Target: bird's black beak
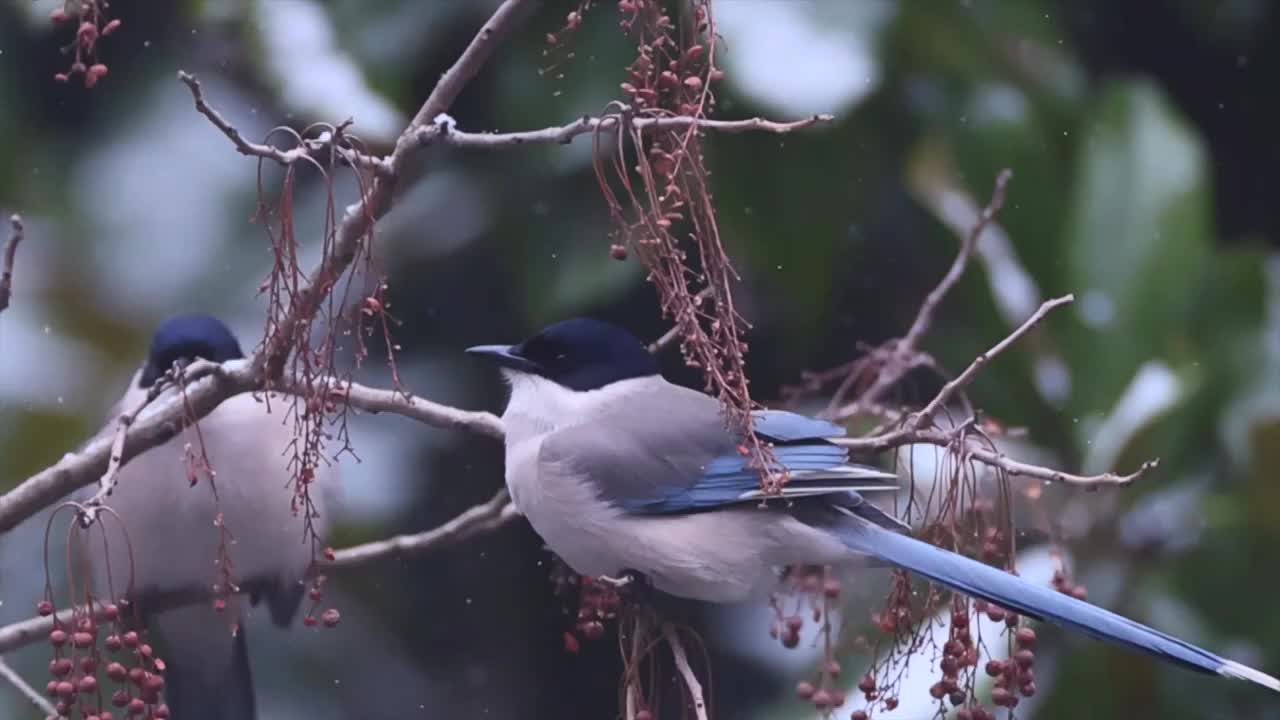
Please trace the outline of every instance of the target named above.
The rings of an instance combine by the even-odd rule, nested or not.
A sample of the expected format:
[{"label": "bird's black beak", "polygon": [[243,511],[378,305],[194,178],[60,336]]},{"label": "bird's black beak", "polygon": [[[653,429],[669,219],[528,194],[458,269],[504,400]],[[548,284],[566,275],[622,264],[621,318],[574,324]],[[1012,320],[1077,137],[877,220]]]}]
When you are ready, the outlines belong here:
[{"label": "bird's black beak", "polygon": [[539,373],[542,369],[540,365],[527,359],[521,354],[518,346],[506,345],[483,345],[467,348],[466,353],[485,357],[502,367],[526,373]]}]

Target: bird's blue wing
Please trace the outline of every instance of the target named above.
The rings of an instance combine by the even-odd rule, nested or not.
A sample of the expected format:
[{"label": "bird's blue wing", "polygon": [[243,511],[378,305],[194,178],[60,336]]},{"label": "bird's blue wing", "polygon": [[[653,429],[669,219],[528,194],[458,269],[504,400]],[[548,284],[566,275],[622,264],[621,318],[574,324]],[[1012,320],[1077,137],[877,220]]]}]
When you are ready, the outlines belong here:
[{"label": "bird's blue wing", "polygon": [[[543,441],[542,460],[567,463],[594,485],[601,496],[626,511],[639,514],[673,514],[697,512],[734,504],[761,500],[759,469],[752,467],[752,455],[742,444],[742,438],[726,429],[717,401],[703,394],[670,385],[659,397],[636,398],[610,416],[594,423],[558,431]],[[760,411],[755,414],[757,435],[771,443],[776,471],[785,471],[789,478],[782,497],[792,498],[897,488],[896,476],[876,468],[850,463],[847,450],[826,440],[846,434],[841,426],[785,411]]]}]

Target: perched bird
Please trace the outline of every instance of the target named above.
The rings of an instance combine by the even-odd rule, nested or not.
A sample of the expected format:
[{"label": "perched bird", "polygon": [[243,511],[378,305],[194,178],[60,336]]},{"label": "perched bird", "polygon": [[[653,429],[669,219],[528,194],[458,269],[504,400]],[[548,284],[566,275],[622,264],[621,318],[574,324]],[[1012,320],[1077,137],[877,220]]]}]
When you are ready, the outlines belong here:
[{"label": "perched bird", "polygon": [[[78,534],[100,600],[124,595],[132,566],[133,593],[145,615],[146,623],[167,649],[164,695],[173,717],[183,720],[252,720],[256,714],[242,604],[234,595],[220,612],[208,601],[155,613],[147,611],[147,599],[167,593],[205,589],[224,581],[224,569],[236,585],[249,590],[254,605],[263,598],[275,625],[290,625],[305,593],[304,577],[312,558],[312,545],[304,530],[305,513],[294,511],[288,448],[294,437],[293,423],[286,421],[287,399],[277,398],[269,406],[261,399],[242,393],[227,400],[198,422],[199,433],[190,430],[132,459],[120,469],[115,488],[103,503],[120,518],[104,512],[99,517],[107,543],[96,529]],[[222,362],[243,357],[238,341],[221,321],[206,315],[178,315],[163,322],[154,333],[148,357],[109,416],[133,409],[175,363],[184,366],[197,359]],[[322,542],[327,532],[336,476],[332,468],[321,468],[309,494],[318,512],[312,523]],[[192,470],[192,457],[200,458],[201,443],[214,479]],[[82,501],[98,489],[93,485],[83,491]],[[229,566],[219,558],[224,549],[229,555]],[[221,517],[226,535],[216,524]],[[115,596],[107,595],[109,581]]]},{"label": "perched bird", "polygon": [[507,484],[514,503],[549,547],[581,575],[613,577],[640,575],[662,593],[716,603],[734,603],[765,595],[776,587],[778,567],[803,564],[844,565],[890,564],[917,573],[962,593],[1202,672],[1249,680],[1280,692],[1280,680],[1098,607],[908,536],[906,527],[865,500],[861,492],[891,486],[895,475],[850,463],[846,450],[831,440],[846,433],[840,426],[789,412],[765,410],[754,412],[756,434],[775,444],[772,455],[791,476],[782,493],[787,502],[769,502],[761,509],[758,472],[739,449],[743,438],[727,426],[715,398],[665,381],[654,358],[639,340],[620,328],[590,319],[570,319],[549,326],[518,345],[482,345],[467,350],[499,364],[512,390],[504,415]]}]

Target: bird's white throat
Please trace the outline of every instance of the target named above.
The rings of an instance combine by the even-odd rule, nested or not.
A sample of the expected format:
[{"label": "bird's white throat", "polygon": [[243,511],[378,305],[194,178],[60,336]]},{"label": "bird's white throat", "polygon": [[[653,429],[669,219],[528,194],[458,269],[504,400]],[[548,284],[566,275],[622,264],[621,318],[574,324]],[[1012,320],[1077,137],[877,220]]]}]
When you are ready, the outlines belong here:
[{"label": "bird's white throat", "polygon": [[574,391],[544,377],[504,368],[503,374],[511,389],[510,399],[502,417],[506,427],[508,443],[516,442],[533,435],[539,435],[563,428],[590,422],[596,417],[635,394],[653,391],[667,383],[660,376],[626,379],[590,391]]}]

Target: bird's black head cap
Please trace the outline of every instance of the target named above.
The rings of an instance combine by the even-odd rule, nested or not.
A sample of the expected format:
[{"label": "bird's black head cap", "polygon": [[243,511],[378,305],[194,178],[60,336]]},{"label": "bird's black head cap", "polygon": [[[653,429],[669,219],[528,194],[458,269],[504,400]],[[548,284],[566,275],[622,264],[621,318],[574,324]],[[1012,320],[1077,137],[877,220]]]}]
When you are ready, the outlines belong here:
[{"label": "bird's black head cap", "polygon": [[186,365],[198,358],[214,362],[221,362],[244,357],[238,341],[228,328],[218,318],[201,314],[185,314],[171,317],[162,322],[153,334],[149,354],[138,384],[143,388],[150,387],[176,363]]},{"label": "bird's black head cap", "polygon": [[467,352],[490,357],[502,366],[544,377],[572,390],[583,391],[597,389],[618,381],[656,375],[660,372],[656,359],[639,339],[620,327],[591,318],[574,318],[552,324],[521,343],[511,346],[482,346],[471,348]]}]

